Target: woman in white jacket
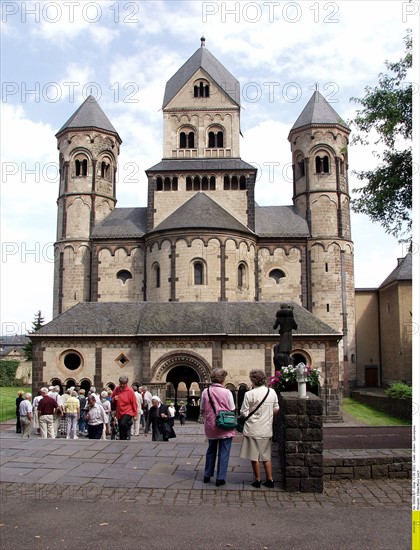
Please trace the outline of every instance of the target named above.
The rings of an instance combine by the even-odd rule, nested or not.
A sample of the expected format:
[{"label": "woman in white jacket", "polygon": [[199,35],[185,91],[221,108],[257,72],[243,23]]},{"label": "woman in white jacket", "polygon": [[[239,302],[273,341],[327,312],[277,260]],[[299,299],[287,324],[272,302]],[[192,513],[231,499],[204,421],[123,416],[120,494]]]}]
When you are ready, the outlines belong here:
[{"label": "woman in white jacket", "polygon": [[[276,392],[271,388],[268,390],[266,386],[266,374],[261,370],[254,369],[250,372],[249,376],[253,389],[245,393],[244,400],[241,409],[241,415],[246,416],[251,412],[256,410],[245,423],[243,433],[243,439],[240,453],[240,457],[251,460],[252,467],[255,479],[251,486],[261,488],[260,465],[260,460],[265,468],[266,481],[262,483],[265,487],[274,488],[274,483],[272,473],[272,435],[273,415],[279,413],[279,406]],[[256,411],[257,406],[264,400],[262,404]]]}]

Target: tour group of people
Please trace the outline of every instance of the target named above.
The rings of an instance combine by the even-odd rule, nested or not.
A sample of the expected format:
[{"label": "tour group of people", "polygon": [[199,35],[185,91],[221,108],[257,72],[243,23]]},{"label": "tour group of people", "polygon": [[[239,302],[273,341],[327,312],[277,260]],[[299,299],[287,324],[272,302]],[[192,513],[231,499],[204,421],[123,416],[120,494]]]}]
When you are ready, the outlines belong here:
[{"label": "tour group of people", "polygon": [[[33,425],[42,438],[57,438],[63,414],[66,419],[66,438],[73,439],[86,435],[91,439],[101,439],[109,436],[113,439],[127,440],[139,435],[141,425],[147,438],[151,429],[153,441],[166,441],[177,436],[174,430],[175,408],[173,402],[168,406],[162,402],[159,396],[151,394],[147,387],[128,386],[128,376],[120,376],[118,385],[114,390],[104,389],[99,395],[93,386],[86,395],[83,389],[70,388],[60,397],[59,386],[41,388],[39,395],[32,400],[32,394],[20,392],[16,400],[17,418],[16,432],[30,438]],[[251,461],[254,476],[253,487],[274,487],[272,472],[272,434],[273,416],[280,411],[276,392],[271,388],[267,388],[267,379],[264,371],[255,368],[249,375],[252,389],[245,393],[240,413],[245,419],[240,456]],[[208,441],[203,482],[209,484],[216,471],[216,486],[225,486],[233,437],[237,434],[236,429],[221,429],[216,424],[216,417],[219,411],[236,411],[232,393],[223,386],[228,373],[224,369],[216,368],[210,372],[211,385],[202,392],[200,403],[200,417],[204,424],[204,431]],[[186,410],[185,404],[181,400],[178,412],[181,426],[185,424]],[[265,481],[261,479],[261,461],[264,467]]]},{"label": "tour group of people", "polygon": [[[93,385],[88,392],[83,389],[68,388],[64,394],[60,396],[60,386],[43,387],[33,399],[31,394],[19,390],[16,402],[16,433],[21,433],[24,438],[31,437],[34,429],[41,438],[55,438],[65,434],[67,439],[77,439],[83,436],[92,439],[114,439],[127,440],[134,436],[139,436],[141,426],[146,437],[151,429],[153,440],[167,440],[162,434],[163,418],[172,429],[168,431],[174,433],[173,428],[176,410],[172,402],[168,407],[162,404],[159,396],[153,396],[146,386],[128,385],[128,376],[120,376],[118,385],[115,389],[105,388],[99,394]],[[181,400],[178,412],[181,426],[185,424],[186,412],[185,404]],[[160,416],[156,417],[157,408]]]}]

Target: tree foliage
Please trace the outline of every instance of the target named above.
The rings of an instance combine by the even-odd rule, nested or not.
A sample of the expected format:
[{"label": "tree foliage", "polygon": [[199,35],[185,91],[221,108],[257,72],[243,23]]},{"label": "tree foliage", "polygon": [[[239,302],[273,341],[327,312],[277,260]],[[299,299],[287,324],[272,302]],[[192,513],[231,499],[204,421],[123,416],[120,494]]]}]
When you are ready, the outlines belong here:
[{"label": "tree foliage", "polygon": [[412,65],[412,34],[410,30],[404,38],[406,48],[404,57],[395,63],[385,62],[388,72],[378,74],[379,84],[373,88],[369,86],[365,88],[366,95],[362,99],[350,98],[362,106],[352,123],[358,131],[352,142],[369,145],[373,134],[375,138],[374,144],[382,144],[384,151],[372,153],[378,158],[378,165],[374,170],[355,172],[357,178],[367,182],[365,186],[353,190],[357,195],[352,202],[354,212],[367,214],[373,221],[378,222],[384,227],[386,232],[398,237],[408,234],[411,230],[412,218],[412,149],[411,145],[412,133],[412,84],[406,81],[407,74]]},{"label": "tree foliage", "polygon": [[[39,309],[35,316],[34,320],[32,324],[32,331],[30,332],[34,332],[38,330],[43,326],[44,322],[44,316],[43,318],[41,312]],[[29,341],[23,348],[25,353],[28,360],[32,360],[32,354],[33,346],[32,341]]]}]

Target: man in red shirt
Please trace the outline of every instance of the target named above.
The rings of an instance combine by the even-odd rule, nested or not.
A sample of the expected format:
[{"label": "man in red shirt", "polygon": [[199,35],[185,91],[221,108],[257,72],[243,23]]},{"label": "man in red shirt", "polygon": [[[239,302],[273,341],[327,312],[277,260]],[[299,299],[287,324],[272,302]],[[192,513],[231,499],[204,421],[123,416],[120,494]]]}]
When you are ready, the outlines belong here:
[{"label": "man in red shirt", "polygon": [[133,422],[133,418],[137,416],[138,412],[137,400],[136,399],[135,394],[132,388],[128,386],[128,377],[124,375],[119,377],[119,386],[115,388],[112,394],[111,403],[115,407],[119,430],[119,436],[120,440],[126,440],[130,439],[130,433]]},{"label": "man in red shirt", "polygon": [[38,406],[39,426],[40,426],[41,438],[55,438],[54,421],[54,414],[58,407],[56,400],[49,396],[48,395],[48,388],[43,387],[40,391],[42,398],[39,402]]}]

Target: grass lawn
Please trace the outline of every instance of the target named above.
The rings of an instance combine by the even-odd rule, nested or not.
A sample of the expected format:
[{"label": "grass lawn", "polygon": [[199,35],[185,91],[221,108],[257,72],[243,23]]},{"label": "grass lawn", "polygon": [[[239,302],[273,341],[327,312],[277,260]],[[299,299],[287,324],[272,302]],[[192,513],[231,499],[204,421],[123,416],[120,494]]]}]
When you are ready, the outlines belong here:
[{"label": "grass lawn", "polygon": [[23,390],[24,393],[31,392],[31,387],[0,387],[0,422],[14,418],[16,418],[16,404],[15,402],[18,395],[17,394],[19,390]]},{"label": "grass lawn", "polygon": [[406,425],[411,425],[410,421],[405,420],[394,417],[386,413],[377,410],[352,398],[345,397],[342,404],[343,411],[353,416],[354,418],[363,423],[370,426],[383,426]]}]

